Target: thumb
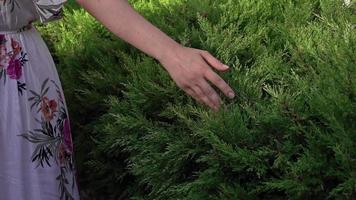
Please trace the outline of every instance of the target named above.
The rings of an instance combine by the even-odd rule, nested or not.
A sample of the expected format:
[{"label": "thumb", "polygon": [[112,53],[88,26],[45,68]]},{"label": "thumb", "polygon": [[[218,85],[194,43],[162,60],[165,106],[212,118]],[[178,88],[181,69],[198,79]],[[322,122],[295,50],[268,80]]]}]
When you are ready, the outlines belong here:
[{"label": "thumb", "polygon": [[226,65],[222,63],[208,52],[206,51],[201,51],[201,55],[208,64],[214,68],[220,71],[225,71],[229,69],[229,66]]}]

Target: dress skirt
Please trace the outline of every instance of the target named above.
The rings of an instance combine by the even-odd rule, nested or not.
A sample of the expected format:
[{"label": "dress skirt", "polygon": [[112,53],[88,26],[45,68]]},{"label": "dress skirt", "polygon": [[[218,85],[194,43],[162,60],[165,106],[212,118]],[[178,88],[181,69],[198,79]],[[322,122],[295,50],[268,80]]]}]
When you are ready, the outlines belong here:
[{"label": "dress skirt", "polygon": [[0,199],[7,200],[50,200],[79,199],[75,167],[73,157],[73,147],[70,122],[68,111],[60,80],[54,62],[46,45],[37,30],[33,26],[21,31],[0,31]]}]

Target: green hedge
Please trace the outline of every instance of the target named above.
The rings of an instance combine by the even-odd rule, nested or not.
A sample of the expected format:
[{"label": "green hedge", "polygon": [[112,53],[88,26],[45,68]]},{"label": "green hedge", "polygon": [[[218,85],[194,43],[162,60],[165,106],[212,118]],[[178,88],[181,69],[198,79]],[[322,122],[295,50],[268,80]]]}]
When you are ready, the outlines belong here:
[{"label": "green hedge", "polygon": [[231,67],[230,72],[218,73],[236,90],[237,96],[234,100],[224,99],[224,105],[220,112],[214,113],[207,107],[200,105],[178,88],[158,62],[117,38],[100,25],[86,12],[74,5],[68,4],[65,20],[40,27],[56,61],[68,103],[75,142],[77,164],[83,199],[190,199],[194,200],[221,199],[356,199],[356,55],[355,8],[342,6],[342,0],[239,0],[137,0],[131,2],[140,13],[176,40],[184,45],[207,50]]}]

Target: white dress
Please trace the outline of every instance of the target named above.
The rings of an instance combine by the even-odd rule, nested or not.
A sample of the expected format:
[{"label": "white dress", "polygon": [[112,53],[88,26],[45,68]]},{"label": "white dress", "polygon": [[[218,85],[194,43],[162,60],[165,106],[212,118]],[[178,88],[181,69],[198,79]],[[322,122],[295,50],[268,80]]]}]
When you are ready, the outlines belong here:
[{"label": "white dress", "polygon": [[47,22],[61,18],[62,8],[64,0],[0,0],[0,200],[54,200],[79,199],[75,167],[73,160],[73,148],[69,116],[59,77],[54,62],[46,45],[35,28],[29,24],[33,21]]}]

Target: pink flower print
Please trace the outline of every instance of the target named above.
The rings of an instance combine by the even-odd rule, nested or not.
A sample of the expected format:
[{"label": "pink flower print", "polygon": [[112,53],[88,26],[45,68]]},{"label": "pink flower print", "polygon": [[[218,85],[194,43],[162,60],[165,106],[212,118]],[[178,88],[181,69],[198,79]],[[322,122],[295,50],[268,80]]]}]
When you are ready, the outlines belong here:
[{"label": "pink flower print", "polygon": [[20,42],[18,42],[12,38],[11,39],[11,44],[13,51],[13,57],[17,56],[22,50],[22,48],[19,43]]},{"label": "pink flower print", "polygon": [[0,40],[0,69],[2,69],[6,67],[8,63],[8,62],[9,58],[8,60],[7,50],[5,44],[2,45]]},{"label": "pink flower print", "polygon": [[65,165],[65,163],[67,155],[65,148],[65,146],[62,142],[59,146],[58,156],[59,160],[59,163],[61,167],[64,167]]},{"label": "pink flower print", "polygon": [[0,34],[0,45],[4,45],[6,41],[5,35],[4,34]]},{"label": "pink flower print", "polygon": [[10,77],[12,79],[16,79],[16,80],[20,79],[20,78],[22,74],[22,65],[20,60],[18,59],[13,58],[11,59],[10,59],[9,63],[7,64],[9,64],[7,69],[7,73]]},{"label": "pink flower print", "polygon": [[71,138],[71,134],[70,125],[68,118],[65,118],[63,121],[63,133],[62,131],[63,137],[63,141],[64,142],[60,143],[58,155],[59,159],[60,166],[64,166],[67,158],[71,156],[73,151],[73,146]]},{"label": "pink flower print", "polygon": [[7,64],[8,60],[7,56],[8,58],[6,47],[6,40],[5,35],[1,34],[0,35],[0,69],[4,68]]},{"label": "pink flower print", "polygon": [[48,97],[44,96],[42,99],[41,104],[41,109],[40,109],[44,117],[45,121],[51,121],[53,119],[55,111],[56,113],[57,111],[57,102],[54,100],[49,100]]},{"label": "pink flower print", "polygon": [[63,132],[64,142],[66,146],[68,151],[69,151],[69,153],[73,152],[73,146],[71,138],[71,134],[70,125],[68,118],[66,118],[64,119],[63,128]]}]

